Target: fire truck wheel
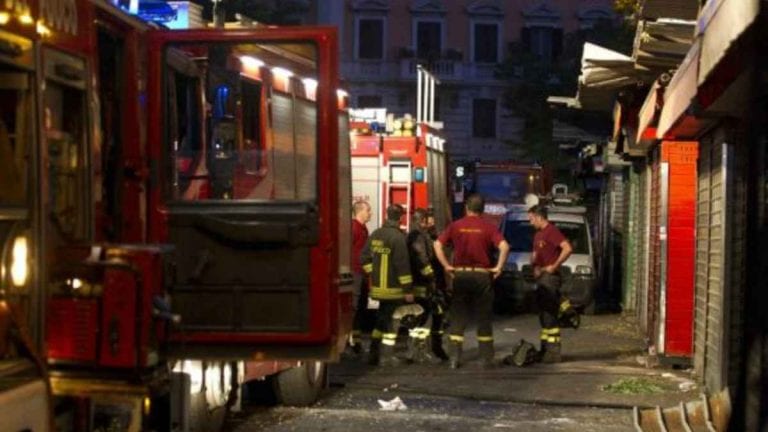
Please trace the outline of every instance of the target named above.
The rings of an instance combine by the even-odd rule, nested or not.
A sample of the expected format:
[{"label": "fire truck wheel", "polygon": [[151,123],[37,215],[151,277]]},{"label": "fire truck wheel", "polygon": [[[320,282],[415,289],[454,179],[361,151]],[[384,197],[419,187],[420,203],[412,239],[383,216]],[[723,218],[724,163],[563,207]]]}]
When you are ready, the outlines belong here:
[{"label": "fire truck wheel", "polygon": [[189,413],[190,419],[190,432],[218,431],[222,429],[228,413],[228,406],[210,407],[205,400],[204,395],[198,394],[191,397],[190,404],[191,404]]},{"label": "fire truck wheel", "polygon": [[276,380],[276,391],[279,401],[285,405],[296,406],[305,406],[313,404],[318,398],[319,394],[323,387],[325,381],[326,367],[325,363],[309,361],[311,362],[302,363],[298,366],[279,373]]}]

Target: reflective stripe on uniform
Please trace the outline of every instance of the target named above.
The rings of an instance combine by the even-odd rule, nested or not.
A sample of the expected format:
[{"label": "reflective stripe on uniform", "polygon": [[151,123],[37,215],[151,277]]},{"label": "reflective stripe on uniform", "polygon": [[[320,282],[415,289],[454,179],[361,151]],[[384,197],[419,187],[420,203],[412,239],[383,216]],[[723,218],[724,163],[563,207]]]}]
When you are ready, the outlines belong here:
[{"label": "reflective stripe on uniform", "polygon": [[396,344],[396,340],[397,334],[395,333],[383,333],[382,336],[382,344],[390,346],[394,346]]},{"label": "reflective stripe on uniform", "polygon": [[373,263],[363,264],[362,269],[367,273],[371,273],[373,270]]},{"label": "reflective stripe on uniform", "polygon": [[381,257],[380,268],[379,283],[381,287],[389,287],[388,281],[389,265],[388,260],[389,262],[389,257],[387,254],[383,254],[379,257]]},{"label": "reflective stripe on uniform", "polygon": [[477,338],[478,342],[493,342],[494,339],[493,336],[478,336]]},{"label": "reflective stripe on uniform", "polygon": [[425,339],[430,336],[431,330],[428,328],[419,327],[412,329],[409,331],[409,335],[411,338],[420,339]]},{"label": "reflective stripe on uniform", "polygon": [[545,328],[541,330],[540,336],[541,340],[544,340],[549,341],[550,336],[551,337],[556,337],[559,341],[560,333],[560,328]]},{"label": "reflective stripe on uniform", "polygon": [[375,287],[371,287],[371,291],[370,294],[371,298],[379,300],[398,300],[402,299],[404,294],[402,288],[389,288]]},{"label": "reflective stripe on uniform", "polygon": [[434,273],[433,269],[431,265],[426,265],[425,267],[421,269],[421,274],[424,276],[428,276]]},{"label": "reflective stripe on uniform", "polygon": [[411,284],[413,283],[413,279],[411,275],[409,274],[407,275],[402,275],[398,277],[398,282],[402,285],[406,285]]},{"label": "reflective stripe on uniform", "polygon": [[560,307],[559,310],[561,314],[570,308],[571,308],[571,304],[569,300],[567,298],[560,303]]},{"label": "reflective stripe on uniform", "polygon": [[450,341],[455,342],[463,342],[464,340],[464,336],[458,335],[449,335],[449,337]]},{"label": "reflective stripe on uniform", "polygon": [[380,330],[374,329],[371,334],[371,338],[374,339],[381,339],[382,337],[382,333]]}]

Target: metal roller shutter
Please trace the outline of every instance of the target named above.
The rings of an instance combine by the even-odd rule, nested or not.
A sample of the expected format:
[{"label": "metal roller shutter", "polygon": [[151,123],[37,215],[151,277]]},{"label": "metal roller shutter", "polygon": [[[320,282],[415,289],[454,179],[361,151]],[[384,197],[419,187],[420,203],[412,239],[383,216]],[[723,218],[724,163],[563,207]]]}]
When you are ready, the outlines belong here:
[{"label": "metal roller shutter", "polygon": [[649,269],[648,292],[646,336],[652,346],[656,345],[657,340],[661,275],[661,244],[659,232],[661,221],[662,199],[661,192],[661,168],[659,148],[657,147],[653,152],[651,164],[650,210],[649,231]]},{"label": "metal roller shutter", "polygon": [[697,374],[711,391],[718,391],[729,385],[735,385],[741,365],[741,336],[743,332],[743,320],[745,284],[746,210],[746,196],[745,181],[736,177],[745,175],[743,152],[732,145],[723,129],[718,129],[702,141],[699,169],[697,223],[696,312],[694,366]]},{"label": "metal roller shutter", "polygon": [[639,187],[638,214],[638,243],[637,247],[638,253],[637,259],[636,284],[637,301],[639,320],[641,329],[645,330],[648,325],[648,277],[650,230],[650,192],[651,184],[650,180],[651,174],[651,169],[644,161],[641,165],[641,170]]},{"label": "metal roller shutter", "polygon": [[624,244],[625,252],[623,269],[622,273],[623,277],[623,291],[622,306],[624,310],[637,310],[637,305],[636,297],[637,289],[636,281],[638,250],[640,242],[638,233],[641,219],[639,202],[640,182],[640,177],[634,167],[630,167],[628,175],[627,195],[625,203],[626,207],[626,211]]}]

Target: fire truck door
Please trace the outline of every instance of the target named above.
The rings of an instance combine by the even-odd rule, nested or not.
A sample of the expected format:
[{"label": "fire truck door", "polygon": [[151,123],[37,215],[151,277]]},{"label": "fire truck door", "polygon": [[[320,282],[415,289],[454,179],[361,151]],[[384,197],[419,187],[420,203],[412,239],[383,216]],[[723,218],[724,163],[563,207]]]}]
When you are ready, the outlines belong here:
[{"label": "fire truck door", "polygon": [[406,211],[404,217],[405,220],[401,220],[401,225],[405,226],[408,231],[410,228],[410,214],[412,210],[412,166],[410,161],[402,161],[390,160],[388,167],[388,180],[385,186],[386,190],[384,194],[386,201],[383,211],[391,204],[398,204],[404,207]]},{"label": "fire truck door", "polygon": [[158,32],[153,40],[150,80],[161,98],[154,103],[163,114],[162,128],[150,124],[151,145],[161,160],[160,182],[163,190],[156,202],[156,220],[163,221],[160,212],[167,208],[167,235],[158,229],[155,236],[176,246],[176,276],[171,289],[172,312],[180,314],[182,331],[176,335],[183,350],[195,345],[204,353],[206,344],[219,344],[242,350],[260,342],[320,343],[331,340],[331,290],[338,279],[338,114],[336,110],[335,65],[331,66],[336,35],[330,30],[305,28],[285,30],[265,29],[242,32]]}]

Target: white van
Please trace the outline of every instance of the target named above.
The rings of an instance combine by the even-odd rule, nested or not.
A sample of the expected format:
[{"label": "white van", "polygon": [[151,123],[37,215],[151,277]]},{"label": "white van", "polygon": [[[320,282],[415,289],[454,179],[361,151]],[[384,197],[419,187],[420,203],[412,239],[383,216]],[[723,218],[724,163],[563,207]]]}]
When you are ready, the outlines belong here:
[{"label": "white van", "polygon": [[[500,229],[510,246],[510,253],[503,272],[496,284],[496,308],[498,312],[529,312],[535,310],[533,271],[530,263],[533,239],[535,231],[528,220],[527,211],[514,210],[506,213],[500,224]],[[573,246],[573,252],[560,269],[563,279],[562,294],[568,297],[574,306],[588,313],[594,312],[594,294],[596,283],[595,263],[590,233],[583,207],[549,207],[548,220],[556,225]]]}]

